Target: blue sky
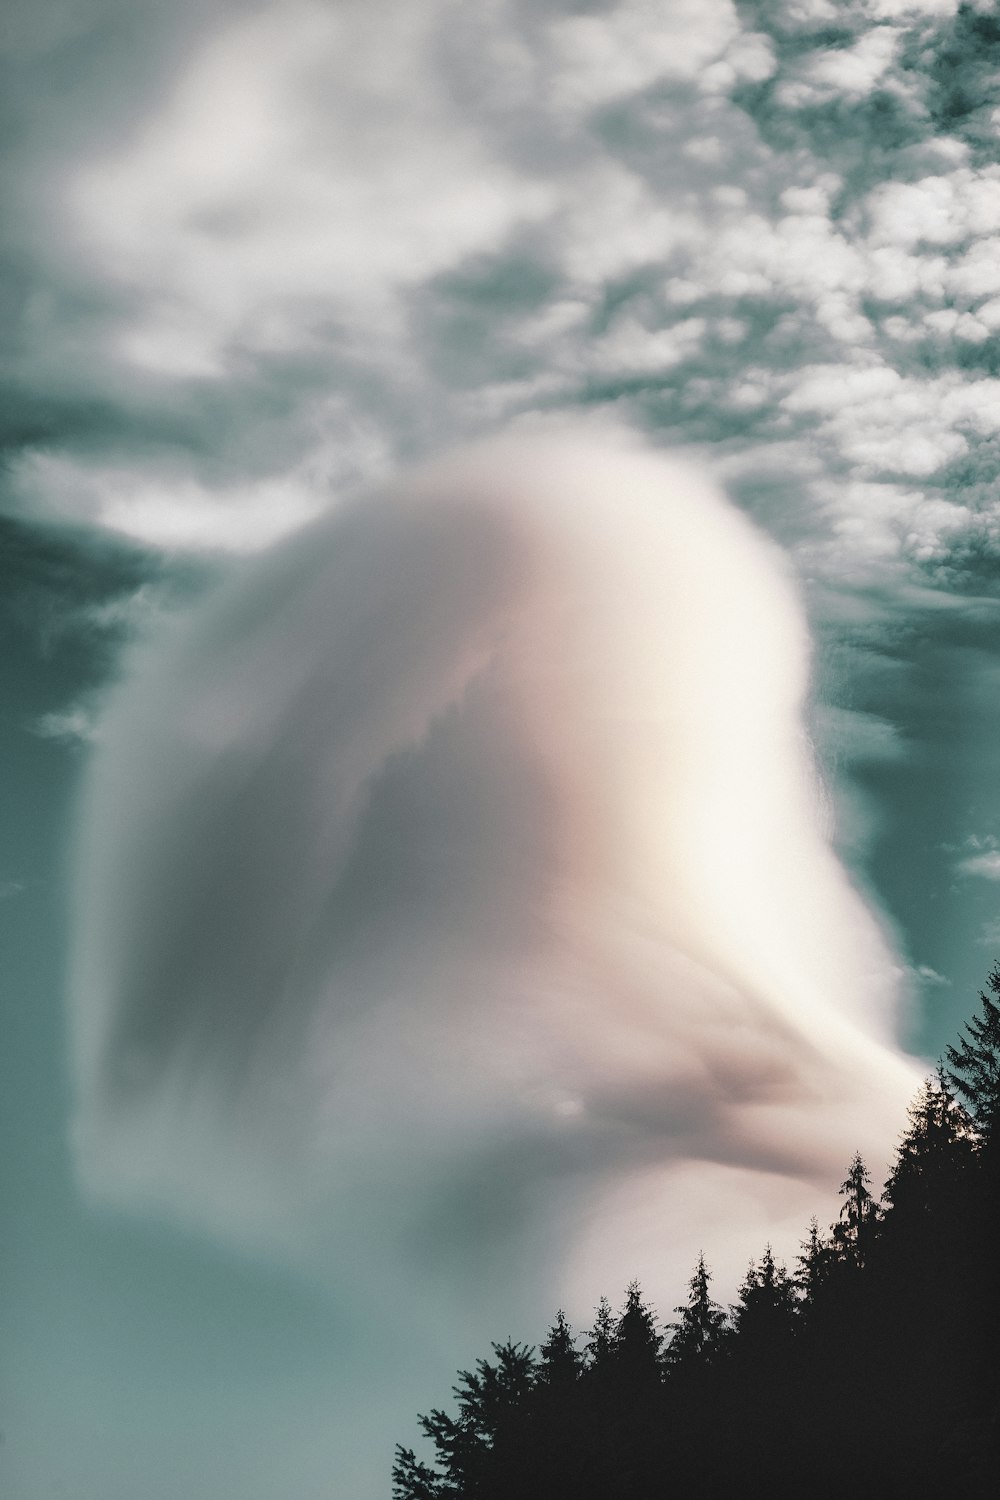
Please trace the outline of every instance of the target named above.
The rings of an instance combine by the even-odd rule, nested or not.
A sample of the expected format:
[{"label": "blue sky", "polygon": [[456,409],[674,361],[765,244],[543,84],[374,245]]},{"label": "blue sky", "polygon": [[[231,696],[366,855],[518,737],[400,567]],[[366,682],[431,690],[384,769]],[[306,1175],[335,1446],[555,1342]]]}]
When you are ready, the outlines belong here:
[{"label": "blue sky", "polygon": [[[120,4],[8,1],[1,38],[4,464],[0,474],[0,606],[4,621],[0,918],[5,936],[3,1464],[13,1498],[327,1494],[335,1466],[373,1459],[487,1333],[443,1300],[436,1343],[379,1396],[386,1334],[373,1332],[361,1297],[300,1275],[293,1254],[251,1251],[144,1208],[141,1182],[102,1209],[83,1188],[69,1143],[78,1084],[69,1039],[82,792],[137,699],[112,689],[221,588],[240,589],[255,622],[279,594],[270,547],[443,451],[505,430],[530,435],[565,420],[623,431],[695,463],[771,538],[790,569],[813,643],[804,723],[820,770],[825,830],[884,938],[901,1005],[896,1044],[931,1063],[967,1014],[1000,944],[1000,28],[991,5],[950,0]],[[324,1414],[365,1390],[371,1440],[359,1416],[325,1427]],[[693,1262],[692,1228],[678,1227],[670,1255]],[[462,1243],[462,1213],[453,1203],[441,1236]],[[366,1434],[348,1459],[344,1423]]]}]

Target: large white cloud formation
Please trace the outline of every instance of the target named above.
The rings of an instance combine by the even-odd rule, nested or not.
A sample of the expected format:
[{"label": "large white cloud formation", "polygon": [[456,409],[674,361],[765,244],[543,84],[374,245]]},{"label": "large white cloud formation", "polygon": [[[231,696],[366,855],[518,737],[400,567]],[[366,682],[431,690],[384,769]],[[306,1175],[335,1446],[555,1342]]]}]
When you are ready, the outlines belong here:
[{"label": "large white cloud formation", "polygon": [[157,1207],[230,1237],[279,1245],[339,1280],[465,1288],[496,1317],[523,1285],[569,1275],[584,1299],[597,1275],[623,1278],[657,1251],[672,1274],[708,1231],[723,1253],[810,1211],[856,1146],[887,1151],[913,1076],[889,1043],[894,965],[879,931],[826,844],[820,793],[799,719],[808,672],[808,635],[779,555],[697,472],[619,441],[597,444],[580,432],[490,443],[339,511],[255,562],[169,641],[141,651],[106,722],[83,816],[74,1004],[80,1173],[98,1196]]}]

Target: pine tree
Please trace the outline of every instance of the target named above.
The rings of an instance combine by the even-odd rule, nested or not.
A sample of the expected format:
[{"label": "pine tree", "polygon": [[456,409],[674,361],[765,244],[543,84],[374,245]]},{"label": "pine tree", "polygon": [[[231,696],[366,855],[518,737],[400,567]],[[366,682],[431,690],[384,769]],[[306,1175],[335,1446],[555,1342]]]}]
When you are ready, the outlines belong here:
[{"label": "pine tree", "polygon": [[721,1350],[727,1324],[726,1312],[710,1297],[709,1287],[711,1278],[703,1252],[699,1254],[694,1273],[689,1284],[688,1303],[673,1310],[681,1316],[679,1322],[667,1326],[674,1331],[664,1354],[668,1364],[675,1366],[688,1363],[693,1358],[710,1359]]},{"label": "pine tree", "polygon": [[742,1355],[782,1357],[795,1325],[796,1305],[794,1285],[784,1266],[775,1261],[772,1249],[768,1244],[758,1265],[751,1262],[745,1279],[739,1289],[739,1299],[732,1309],[732,1319]]},{"label": "pine tree", "polygon": [[971,1019],[963,1029],[959,1045],[946,1047],[946,1055],[949,1066],[944,1075],[947,1081],[965,1100],[970,1113],[983,1135],[988,1138],[999,1133],[1000,1119],[1000,963],[995,963],[987,979],[988,994],[981,991],[979,997],[982,1014]]},{"label": "pine tree", "polygon": [[974,1225],[966,1281],[980,1293],[967,1301],[967,1320],[973,1328],[965,1354],[975,1382],[983,1443],[984,1462],[995,1487],[996,1474],[1000,1471],[1000,1385],[997,1356],[1000,1345],[1000,1302],[993,1293],[1000,1232],[1000,963],[995,963],[987,979],[987,992],[979,995],[981,1013],[968,1021],[958,1046],[946,1048],[948,1081],[965,1100],[976,1128],[977,1144],[975,1179]]},{"label": "pine tree", "polygon": [[[461,1371],[453,1391],[459,1410],[456,1418],[437,1408],[419,1419],[421,1428],[434,1444],[438,1469],[442,1476],[441,1498],[491,1494],[504,1477],[511,1455],[518,1456],[517,1433],[527,1419],[529,1397],[538,1380],[533,1348],[508,1341],[492,1345],[495,1363],[479,1359],[473,1372]],[[401,1450],[397,1460],[399,1483],[417,1487],[410,1495],[402,1488],[402,1500],[438,1500],[432,1488],[425,1497],[418,1487],[433,1482],[434,1472],[416,1462],[408,1450]]]},{"label": "pine tree", "polygon": [[949,1089],[946,1075],[941,1071],[926,1079],[908,1111],[909,1127],[903,1136],[883,1194],[885,1203],[893,1215],[897,1232],[904,1220],[907,1234],[918,1232],[919,1224],[933,1217],[940,1219],[958,1212],[957,1200],[968,1177],[974,1154],[975,1127],[971,1118]]},{"label": "pine tree", "polygon": [[540,1358],[539,1379],[541,1383],[553,1387],[571,1385],[578,1379],[583,1363],[583,1356],[575,1346],[575,1341],[563,1310],[559,1309],[554,1323],[539,1350]]},{"label": "pine tree", "polygon": [[833,1239],[842,1259],[859,1269],[863,1267],[870,1250],[880,1207],[871,1192],[871,1178],[860,1152],[856,1152],[850,1164],[847,1176],[840,1188],[840,1194],[844,1199],[837,1224],[833,1228]]},{"label": "pine tree", "polygon": [[655,1385],[659,1383],[660,1375],[659,1354],[663,1339],[656,1329],[656,1318],[644,1302],[638,1282],[633,1281],[628,1286],[624,1305],[615,1326],[614,1339],[614,1357],[619,1381],[628,1386]]},{"label": "pine tree", "polygon": [[616,1335],[615,1319],[608,1299],[602,1295],[595,1311],[595,1322],[589,1333],[586,1347],[588,1371],[603,1371],[609,1369],[613,1361]]},{"label": "pine tree", "polygon": [[801,1253],[795,1258],[798,1269],[795,1274],[794,1283],[800,1295],[802,1310],[807,1318],[821,1300],[824,1288],[828,1282],[836,1252],[832,1241],[821,1234],[816,1216],[810,1220],[809,1237],[800,1243]]},{"label": "pine tree", "polygon": [[417,1459],[413,1450],[397,1445],[392,1473],[392,1500],[450,1500],[457,1492],[449,1486],[439,1473]]}]

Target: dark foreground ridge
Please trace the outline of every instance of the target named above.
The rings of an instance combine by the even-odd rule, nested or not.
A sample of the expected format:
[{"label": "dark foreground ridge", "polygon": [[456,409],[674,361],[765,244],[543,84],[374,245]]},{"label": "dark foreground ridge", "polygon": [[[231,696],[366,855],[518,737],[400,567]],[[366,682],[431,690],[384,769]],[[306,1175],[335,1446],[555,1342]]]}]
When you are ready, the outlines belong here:
[{"label": "dark foreground ridge", "polygon": [[662,1325],[633,1282],[617,1315],[604,1297],[580,1348],[561,1311],[538,1351],[509,1340],[457,1378],[454,1415],[436,1409],[419,1419],[433,1463],[399,1446],[393,1471],[393,1500],[665,1500],[669,1497],[800,1497],[805,1500],[947,1496],[994,1500],[1000,1495],[1000,965],[995,965],[976,1015],[916,1097],[881,1199],[874,1197],[865,1163],[856,1154],[841,1188],[843,1202],[837,1222],[824,1235],[814,1218],[793,1272],[776,1262],[769,1246],[749,1270],[728,1312],[711,1300],[709,1267],[700,1255],[676,1321]]}]

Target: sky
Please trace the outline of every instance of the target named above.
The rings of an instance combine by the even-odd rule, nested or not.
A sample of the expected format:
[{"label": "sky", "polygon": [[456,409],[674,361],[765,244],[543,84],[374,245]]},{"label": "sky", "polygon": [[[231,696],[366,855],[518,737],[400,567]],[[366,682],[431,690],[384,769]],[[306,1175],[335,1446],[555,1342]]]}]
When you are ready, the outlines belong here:
[{"label": "sky", "polygon": [[691,0],[148,4],[106,0],[7,0],[0,25],[3,464],[0,474],[0,916],[3,964],[0,1472],[12,1500],[259,1500],[387,1495],[391,1448],[493,1337],[537,1337],[561,1301],[578,1323],[636,1274],[667,1313],[703,1247],[724,1300],[766,1240],[791,1257],[812,1213],[832,1217],[843,1166],[859,1145],[880,1170],[903,1123],[904,1101],[970,1012],[1000,943],[1000,244],[1000,28],[991,5],[940,0]]}]

